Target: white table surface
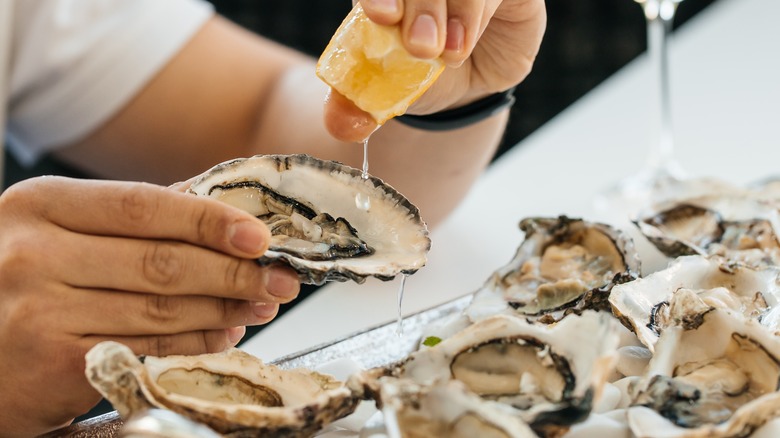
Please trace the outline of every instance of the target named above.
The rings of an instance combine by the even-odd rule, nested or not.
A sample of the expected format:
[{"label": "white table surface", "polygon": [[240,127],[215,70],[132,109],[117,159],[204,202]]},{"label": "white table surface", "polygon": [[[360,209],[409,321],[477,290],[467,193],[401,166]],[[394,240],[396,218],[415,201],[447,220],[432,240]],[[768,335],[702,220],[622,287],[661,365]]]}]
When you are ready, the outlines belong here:
[{"label": "white table surface", "polygon": [[[476,290],[491,272],[509,261],[523,238],[517,224],[522,217],[566,214],[592,220],[615,221],[615,217],[596,213],[593,202],[595,195],[618,180],[642,169],[649,149],[657,140],[658,119],[656,110],[655,73],[646,56],[641,56],[531,135],[494,163],[475,185],[459,208],[431,235],[432,245],[427,266],[407,279],[402,313],[409,314],[429,308]],[[672,103],[678,159],[691,176],[716,176],[741,185],[780,172],[780,25],[780,0],[719,0],[676,32],[671,43]],[[400,280],[389,282],[370,280],[363,284],[335,283],[323,287],[244,344],[243,349],[265,360],[272,360],[397,318],[397,293]],[[638,238],[641,253],[653,269],[663,262],[658,253]]]}]

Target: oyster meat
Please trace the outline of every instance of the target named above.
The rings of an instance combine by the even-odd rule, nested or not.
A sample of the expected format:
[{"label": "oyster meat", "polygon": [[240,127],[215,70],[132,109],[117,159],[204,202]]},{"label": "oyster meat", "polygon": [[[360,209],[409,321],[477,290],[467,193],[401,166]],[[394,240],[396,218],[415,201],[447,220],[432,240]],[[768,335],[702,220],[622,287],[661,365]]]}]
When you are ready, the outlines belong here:
[{"label": "oyster meat", "polygon": [[360,402],[343,383],[327,375],[304,369],[285,370],[263,363],[255,357],[234,348],[223,353],[192,356],[144,357],[140,359],[125,345],[109,341],[94,346],[86,356],[86,375],[89,381],[114,407],[125,420],[152,408],[167,409],[201,423],[226,436],[309,437],[326,425],[353,412]]},{"label": "oyster meat", "polygon": [[270,248],[259,261],[263,263],[282,262],[295,269],[303,283],[321,284],[330,280],[363,282],[370,275],[387,281],[399,274],[412,274],[424,265],[430,245],[427,228],[416,207],[393,188],[372,175],[364,179],[361,171],[333,161],[323,161],[307,155],[263,155],[221,163],[203,174],[188,189],[189,193],[216,198],[251,213],[264,221],[272,232]]},{"label": "oyster meat", "polygon": [[454,380],[437,383],[429,386],[422,386],[408,379],[392,379],[383,382],[380,387],[381,410],[384,416],[386,430],[397,429],[395,436],[407,438],[537,438],[537,436],[530,427],[514,414],[513,409],[505,404],[483,399],[469,390],[463,383]]},{"label": "oyster meat", "polygon": [[[646,373],[635,387],[632,404],[627,413],[629,424],[636,437],[744,437],[780,413],[780,395],[777,391],[780,383],[780,341],[775,334],[754,320],[750,320],[729,310],[713,308],[703,311],[695,294],[689,294],[680,298],[677,307],[676,324],[666,328],[661,334]],[[686,309],[697,309],[688,316],[684,316]]]},{"label": "oyster meat", "polygon": [[586,419],[600,393],[606,378],[613,370],[618,340],[615,326],[619,324],[609,313],[588,311],[580,315],[572,315],[553,325],[534,324],[513,315],[497,315],[477,322],[433,346],[420,349],[399,363],[359,373],[349,379],[348,384],[356,393],[375,400],[380,406],[384,404],[381,388],[396,379],[406,379],[424,387],[452,380],[460,381],[470,391],[482,398],[512,407],[516,415],[542,436],[558,436],[573,424]]},{"label": "oyster meat", "polygon": [[546,323],[557,321],[567,314],[580,312],[586,309],[611,311],[607,299],[613,286],[637,278],[640,271],[640,261],[631,239],[618,230],[610,226],[562,216],[558,218],[526,218],[520,222],[520,228],[527,234],[513,259],[506,265],[496,270],[474,297],[472,302],[465,312],[473,321],[497,313],[516,313],[524,317]]}]

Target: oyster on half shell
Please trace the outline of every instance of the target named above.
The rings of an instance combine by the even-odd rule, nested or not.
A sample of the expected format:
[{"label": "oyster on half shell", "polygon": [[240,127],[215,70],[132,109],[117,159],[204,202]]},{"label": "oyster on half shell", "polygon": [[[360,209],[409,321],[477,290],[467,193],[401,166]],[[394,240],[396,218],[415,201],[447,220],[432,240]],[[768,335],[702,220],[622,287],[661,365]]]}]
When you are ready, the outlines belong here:
[{"label": "oyster on half shell", "polygon": [[370,275],[387,281],[399,274],[412,274],[424,265],[430,245],[427,228],[416,207],[394,189],[376,177],[363,178],[361,171],[333,161],[323,161],[307,155],[264,155],[224,162],[204,173],[188,189],[188,193],[215,198],[247,211],[264,221],[273,234],[269,250],[258,260],[262,263],[281,262],[293,267],[303,283],[321,284],[330,280],[363,282]]},{"label": "oyster on half shell", "polygon": [[685,256],[673,260],[667,268],[631,282],[618,285],[613,289],[609,299],[613,307],[613,312],[624,325],[636,334],[640,341],[652,351],[659,335],[671,319],[669,313],[674,296],[681,292],[692,293],[699,297],[707,306],[729,309],[762,322],[771,329],[777,329],[780,316],[770,311],[772,307],[777,308],[780,298],[780,268],[772,266],[756,268],[730,263],[719,257]]},{"label": "oyster on half shell", "polygon": [[645,237],[667,256],[674,257],[685,255],[719,255],[731,261],[741,262],[753,266],[775,265],[780,264],[780,212],[775,204],[769,203],[747,193],[728,193],[726,194],[711,194],[694,198],[683,199],[657,208],[634,221],[636,225]]},{"label": "oyster on half shell", "polygon": [[469,390],[463,383],[455,380],[439,382],[429,386],[420,385],[408,379],[390,379],[383,382],[380,388],[381,410],[383,414],[386,429],[398,428],[396,436],[407,438],[538,438],[528,425],[515,415],[511,407],[501,403],[483,399]]},{"label": "oyster on half shell", "polygon": [[304,369],[285,370],[264,363],[255,357],[234,348],[222,353],[193,356],[144,357],[140,359],[125,345],[108,341],[94,346],[86,355],[86,375],[91,385],[110,401],[123,419],[128,419],[151,408],[167,409],[201,423],[226,436],[309,437],[326,425],[353,412],[360,402],[343,383],[327,375]]},{"label": "oyster on half shell", "polygon": [[[780,413],[780,337],[755,321],[729,310],[716,308],[702,309],[695,294],[686,294],[679,299],[676,324],[666,328],[661,334],[646,373],[634,388],[632,406],[626,414],[632,431],[636,437],[717,437],[744,437]],[[699,308],[704,312],[694,311],[689,318],[682,315],[686,308]]]},{"label": "oyster on half shell", "polygon": [[606,378],[613,371],[618,340],[616,329],[619,324],[612,315],[605,312],[586,311],[581,315],[572,315],[555,324],[547,325],[531,323],[522,318],[510,315],[497,315],[477,322],[435,345],[418,350],[400,362],[353,375],[346,384],[356,392],[383,405],[382,390],[395,379],[409,380],[423,387],[453,380],[460,381],[470,391],[484,399],[512,407],[515,414],[541,436],[559,436],[573,424],[582,421],[588,416],[599,397]]},{"label": "oyster on half shell", "polygon": [[472,321],[498,313],[515,313],[526,318],[546,323],[558,321],[569,313],[579,313],[586,309],[610,311],[608,300],[610,291],[614,285],[632,280],[639,276],[640,264],[637,252],[631,239],[618,230],[608,225],[561,216],[557,218],[526,218],[519,223],[526,236],[512,260],[506,265],[496,270],[482,287],[475,294],[471,305],[464,311]]}]

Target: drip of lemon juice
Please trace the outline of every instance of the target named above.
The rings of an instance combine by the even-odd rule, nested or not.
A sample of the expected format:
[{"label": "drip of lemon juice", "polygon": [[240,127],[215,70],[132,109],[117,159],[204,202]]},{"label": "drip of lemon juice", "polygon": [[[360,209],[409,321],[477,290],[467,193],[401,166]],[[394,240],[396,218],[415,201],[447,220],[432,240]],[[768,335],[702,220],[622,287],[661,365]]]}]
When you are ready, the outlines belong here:
[{"label": "drip of lemon juice", "polygon": [[368,211],[371,206],[371,201],[370,197],[366,194],[362,193],[357,193],[355,196],[355,203],[357,208],[361,210]]},{"label": "drip of lemon juice", "polygon": [[[357,208],[361,210],[368,211],[371,205],[371,201],[369,195],[364,193],[358,192],[355,196],[355,203]],[[370,136],[364,139],[363,144],[363,154],[364,152],[362,172],[361,176],[363,180],[367,180],[369,177],[368,170],[369,166],[368,161],[368,144]]]},{"label": "drip of lemon juice", "polygon": [[399,337],[403,336],[403,328],[402,305],[405,285],[407,277],[407,274],[402,274],[401,281],[398,291],[397,298],[397,303],[398,305],[397,310],[396,335]]},{"label": "drip of lemon juice", "polygon": [[368,179],[369,176],[368,171],[369,167],[368,160],[368,145],[370,137],[371,136],[369,136],[364,139],[363,144],[363,153],[364,153],[362,169],[362,175],[361,175],[363,179]]}]

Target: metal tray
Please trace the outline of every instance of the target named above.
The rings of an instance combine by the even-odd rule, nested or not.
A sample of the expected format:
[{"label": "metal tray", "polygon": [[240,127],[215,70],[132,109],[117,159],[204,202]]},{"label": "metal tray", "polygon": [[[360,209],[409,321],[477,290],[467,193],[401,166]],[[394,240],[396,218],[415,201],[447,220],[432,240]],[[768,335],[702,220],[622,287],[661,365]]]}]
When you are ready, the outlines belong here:
[{"label": "metal tray", "polygon": [[[459,312],[471,301],[471,294],[403,318],[402,335],[399,335],[397,322],[391,322],[361,331],[332,342],[277,359],[271,363],[284,368],[316,368],[322,364],[340,359],[351,359],[365,368],[369,368],[389,364],[404,358],[418,345],[423,329],[433,321]],[[44,437],[92,437],[101,438],[116,437],[123,424],[118,414],[114,411],[46,434]]]}]

